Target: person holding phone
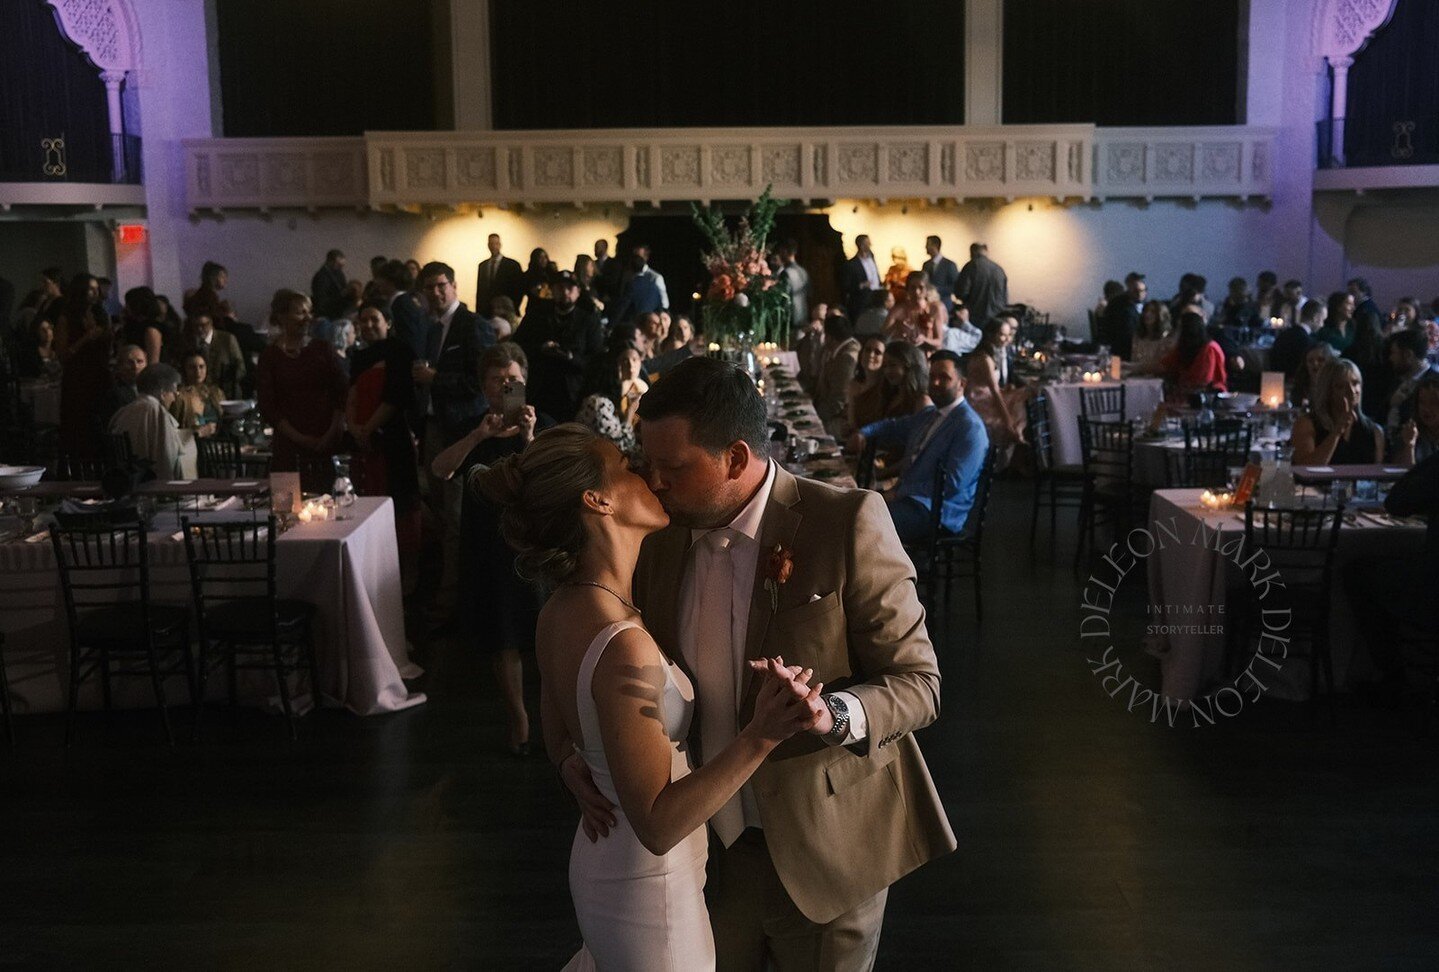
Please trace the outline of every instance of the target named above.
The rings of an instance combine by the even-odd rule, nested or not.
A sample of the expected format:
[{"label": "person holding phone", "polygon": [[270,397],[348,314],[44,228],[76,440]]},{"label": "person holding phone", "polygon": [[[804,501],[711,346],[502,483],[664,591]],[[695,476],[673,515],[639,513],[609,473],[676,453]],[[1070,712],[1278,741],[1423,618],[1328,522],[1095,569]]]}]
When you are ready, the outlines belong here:
[{"label": "person holding phone", "polygon": [[[529,755],[529,717],[524,705],[522,651],[532,651],[540,603],[534,588],[513,573],[514,556],[501,537],[498,510],[482,498],[465,489],[461,505],[458,560],[460,628],[478,651],[488,654],[501,691],[507,723],[506,749],[517,758]],[[529,364],[523,348],[507,340],[487,349],[480,357],[479,368],[484,410],[465,434],[435,457],[429,470],[437,479],[467,483],[469,471],[478,465],[493,466],[505,457],[525,451],[538,432],[556,423],[524,400]]]}]

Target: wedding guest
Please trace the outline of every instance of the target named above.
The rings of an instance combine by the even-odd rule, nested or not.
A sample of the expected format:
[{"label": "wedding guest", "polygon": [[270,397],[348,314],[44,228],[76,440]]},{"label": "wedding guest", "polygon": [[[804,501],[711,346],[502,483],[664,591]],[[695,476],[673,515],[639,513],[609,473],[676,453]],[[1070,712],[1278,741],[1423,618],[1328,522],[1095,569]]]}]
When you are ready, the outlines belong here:
[{"label": "wedding guest", "polygon": [[777,280],[791,297],[791,324],[797,327],[807,320],[810,294],[810,274],[797,261],[797,243],[792,239],[787,239],[775,249],[780,265]]},{"label": "wedding guest", "polygon": [[119,340],[142,348],[150,362],[160,362],[164,356],[165,344],[164,318],[161,305],[150,287],[142,286],[129,289],[125,295],[121,326],[119,332]]},{"label": "wedding guest", "polygon": [[568,421],[579,407],[581,387],[589,360],[603,349],[604,333],[597,312],[579,304],[581,290],[579,280],[566,270],[554,278],[552,300],[532,303],[513,339],[524,349],[530,362],[530,377],[527,389],[528,400],[541,412]]},{"label": "wedding guest", "polygon": [[394,503],[397,546],[404,594],[413,594],[418,578],[421,530],[421,496],[417,465],[418,458],[409,419],[416,398],[413,377],[414,352],[406,342],[392,335],[392,323],[385,301],[367,301],[356,319],[363,345],[352,353],[349,387],[345,405],[346,421],[356,447],[352,460],[352,475],[361,494],[390,496]]},{"label": "wedding guest", "polygon": [[1382,332],[1384,320],[1384,316],[1372,296],[1372,289],[1366,278],[1357,277],[1348,281],[1346,290],[1354,299],[1353,317],[1357,320],[1369,320]]},{"label": "wedding guest", "polygon": [[41,269],[36,287],[26,294],[17,309],[16,323],[26,323],[28,319],[44,318],[51,319],[53,309],[63,295],[62,273],[61,268],[53,266]]},{"label": "wedding guest", "polygon": [[107,430],[110,434],[127,436],[134,457],[149,463],[155,477],[166,480],[183,478],[181,458],[186,449],[177,421],[169,410],[177,395],[181,377],[174,368],[163,363],[155,363],[147,366],[138,376],[136,384],[138,394],[135,400],[117,411],[109,422]]},{"label": "wedding guest", "polygon": [[1326,311],[1324,303],[1314,300],[1306,300],[1299,311],[1298,320],[1281,328],[1277,334],[1270,350],[1269,370],[1283,372],[1291,383],[1295,379],[1309,350],[1314,344],[1314,333],[1322,327]]},{"label": "wedding guest", "polygon": [[799,366],[796,378],[807,394],[813,395],[822,365],[824,337],[823,325],[824,321],[823,313],[827,310],[827,305],[817,304],[812,310],[810,317],[793,335]]},{"label": "wedding guest", "polygon": [[[908,546],[918,544],[931,536],[931,511],[935,503],[941,504],[940,526],[952,533],[962,532],[969,515],[990,440],[984,424],[964,397],[965,382],[958,355],[940,350],[930,357],[928,390],[932,406],[912,416],[884,420],[864,426],[850,438],[850,448],[859,453],[871,438],[881,447],[903,448],[902,470],[897,484],[883,493],[900,540]],[[943,495],[934,496],[934,488],[939,468],[944,468]]]},{"label": "wedding guest", "polygon": [[1312,404],[1308,411],[1296,420],[1292,433],[1293,461],[1295,465],[1332,465],[1375,464],[1383,461],[1385,446],[1383,430],[1361,411],[1362,375],[1355,363],[1340,358],[1325,365],[1315,385]]},{"label": "wedding guest", "polygon": [[1132,361],[1141,366],[1154,365],[1173,349],[1176,339],[1172,328],[1170,312],[1166,304],[1158,300],[1149,300],[1144,303],[1132,344]]},{"label": "wedding guest", "polygon": [[523,274],[521,282],[526,300],[524,310],[526,314],[537,308],[533,307],[533,302],[552,300],[551,283],[550,277],[554,273],[552,263],[546,250],[537,246],[531,252],[528,264]]},{"label": "wedding guest", "polygon": [[604,301],[597,296],[595,289],[598,278],[598,272],[594,258],[587,254],[579,254],[576,258],[573,274],[580,284],[581,291],[579,304],[595,312],[596,316],[602,316],[604,309]]},{"label": "wedding guest", "polygon": [[1125,285],[1115,280],[1108,280],[1103,283],[1101,295],[1095,306],[1090,313],[1091,331],[1093,333],[1099,322],[1104,316],[1110,302],[1116,298],[1125,291]]},{"label": "wedding guest", "polygon": [[630,256],[629,271],[621,285],[620,294],[613,313],[609,315],[610,324],[628,323],[646,314],[655,313],[668,308],[668,298],[662,277],[648,266],[648,247],[638,246]]},{"label": "wedding guest", "polygon": [[1025,424],[1025,404],[1030,394],[1029,389],[1011,384],[1009,355],[1017,325],[1016,318],[1007,315],[993,318],[985,325],[983,341],[968,358],[965,370],[965,396],[985,425],[989,440],[1001,450],[996,462],[996,470],[1006,468],[1016,445],[1022,441]]},{"label": "wedding guest", "polygon": [[208,381],[207,363],[203,353],[193,350],[183,354],[182,361],[184,383],[180,386],[174,400],[169,407],[180,428],[192,430],[197,437],[209,437],[217,431],[221,415],[220,403],[223,398],[219,388]]},{"label": "wedding guest", "polygon": [[884,417],[881,401],[885,355],[885,342],[882,336],[873,335],[863,338],[855,372],[852,376],[846,398],[846,419],[844,425],[844,439],[860,426]]},{"label": "wedding guest", "polygon": [[1228,391],[1228,382],[1224,352],[1218,343],[1212,339],[1201,316],[1192,309],[1181,314],[1174,348],[1159,360],[1156,370],[1172,384],[1171,403],[1183,404],[1188,401],[1190,395],[1199,391]]},{"label": "wedding guest", "polygon": [[625,261],[611,256],[608,239],[600,239],[595,241],[593,249],[596,269],[595,284],[594,288],[596,297],[603,304],[602,311],[605,316],[609,316],[609,309],[620,296],[625,268]]},{"label": "wedding guest", "polygon": [[1290,389],[1290,403],[1297,407],[1308,408],[1312,403],[1313,390],[1324,367],[1330,362],[1338,360],[1338,353],[1328,343],[1316,342],[1306,353]]},{"label": "wedding guest", "polygon": [[1256,326],[1258,319],[1258,309],[1247,281],[1242,277],[1233,277],[1228,284],[1228,293],[1214,316],[1213,322],[1221,327],[1241,329],[1250,329]]},{"label": "wedding guest", "polygon": [[891,248],[891,264],[884,275],[883,284],[893,297],[896,303],[902,302],[905,297],[908,279],[913,271],[908,261],[907,253],[904,247],[896,246]]},{"label": "wedding guest", "polygon": [[[675,316],[667,335],[661,344],[659,352],[661,354],[689,347],[695,340],[695,330],[692,320],[686,315],[681,314]],[[827,305],[818,305],[822,307]]]},{"label": "wedding guest", "polygon": [[68,353],[71,345],[97,329],[107,336],[111,333],[110,321],[99,304],[98,280],[92,275],[81,273],[72,277],[65,289],[63,296],[51,304],[49,312],[55,326],[55,346],[63,360]]},{"label": "wedding guest", "polygon": [[247,371],[245,360],[235,336],[216,329],[212,320],[207,314],[189,317],[183,328],[183,347],[189,351],[195,351],[204,355],[209,380],[223,392],[226,398],[237,399],[242,397],[243,384]]},{"label": "wedding guest", "polygon": [[933,235],[926,237],[925,248],[928,257],[921,269],[927,275],[947,313],[952,315],[954,307],[955,289],[959,281],[960,271],[955,262],[944,256],[941,251],[942,243],[940,237]]},{"label": "wedding guest", "polygon": [[1328,299],[1325,323],[1314,336],[1316,340],[1330,345],[1341,356],[1347,351],[1355,336],[1354,314],[1355,310],[1355,300],[1352,294],[1344,292],[1333,292]]},{"label": "wedding guest", "polygon": [[1103,318],[1097,322],[1096,340],[1099,344],[1108,346],[1112,353],[1127,361],[1133,361],[1133,339],[1138,327],[1142,307],[1145,302],[1147,287],[1145,276],[1137,272],[1131,272],[1125,276],[1125,291],[1109,301]]},{"label": "wedding guest", "polygon": [[1274,271],[1264,270],[1257,275],[1253,301],[1255,312],[1254,327],[1267,328],[1272,317],[1276,317],[1283,299],[1282,293],[1279,289],[1277,275]]},{"label": "wedding guest", "polygon": [[1001,266],[989,258],[987,245],[981,242],[973,242],[970,247],[970,259],[960,272],[956,287],[956,293],[970,310],[973,323],[981,328],[992,318],[1001,314],[1009,304],[1007,275]]},{"label": "wedding guest", "polygon": [[202,265],[200,286],[183,300],[184,313],[188,317],[204,315],[217,322],[222,321],[231,316],[231,311],[227,302],[220,297],[220,292],[226,288],[228,283],[228,271],[224,266],[212,261],[207,261]]},{"label": "wedding guest", "polygon": [[267,423],[274,428],[272,468],[276,471],[301,471],[304,490],[328,493],[331,478],[321,474],[323,463],[335,453],[341,441],[348,380],[333,349],[324,343],[307,339],[313,314],[308,296],[283,288],[275,293],[270,307],[270,328],[275,340],[261,354],[255,375],[259,408]]},{"label": "wedding guest", "polygon": [[[151,364],[142,348],[132,345],[122,345],[117,352],[111,380],[101,385],[101,393],[95,400],[91,417],[89,433],[97,445],[102,441],[102,436],[107,433],[111,419],[123,407],[134,402],[138,396],[137,381],[139,374]],[[72,370],[67,366],[66,372],[67,378]],[[64,387],[62,383],[62,417]]]},{"label": "wedding guest", "polygon": [[1392,458],[1398,464],[1412,466],[1439,452],[1439,373],[1429,371],[1421,377],[1411,395],[1407,411],[1409,416],[1401,421],[1393,437]]},{"label": "wedding guest", "polygon": [[1420,382],[1435,371],[1427,359],[1427,339],[1423,332],[1413,328],[1395,332],[1386,343],[1390,379],[1389,386],[1392,390],[1383,402],[1383,411],[1386,431],[1392,439],[1401,425],[1413,412],[1413,400]]},{"label": "wedding guest", "polygon": [[1207,322],[1214,318],[1214,307],[1205,294],[1207,287],[1207,278],[1195,273],[1186,273],[1181,276],[1178,290],[1168,303],[1173,317],[1178,318],[1186,307],[1192,304]]},{"label": "wedding guest", "polygon": [[492,467],[505,457],[523,452],[533,441],[535,434],[555,423],[527,404],[515,415],[505,416],[504,395],[510,384],[526,382],[527,362],[523,349],[514,342],[502,342],[485,350],[480,361],[484,410],[454,443],[438,454],[430,466],[431,474],[442,481],[457,483],[462,495],[460,559],[460,589],[467,592],[483,592],[485,596],[465,596],[464,630],[473,647],[490,656],[493,673],[500,687],[506,718],[506,749],[517,758],[530,753],[530,723],[524,700],[521,651],[533,651],[539,601],[535,587],[515,574],[514,557],[501,536],[499,511],[469,485],[471,472],[478,466]]},{"label": "wedding guest", "polygon": [[660,351],[669,331],[669,316],[662,311],[655,311],[640,315],[637,319],[637,324],[644,333],[651,356],[657,355]]},{"label": "wedding guest", "polygon": [[58,353],[54,347],[54,324],[45,318],[37,318],[32,319],[29,338],[20,345],[18,359],[18,370],[21,377],[32,379],[55,379],[60,378],[63,367]]},{"label": "wedding guest", "polygon": [[118,319],[123,308],[120,300],[115,291],[113,282],[110,277],[100,276],[97,280],[99,292],[99,302],[109,320],[113,322]]},{"label": "wedding guest", "polygon": [[1296,322],[1308,300],[1304,294],[1302,281],[1292,278],[1284,283],[1281,294],[1277,300],[1277,306],[1271,308],[1271,317],[1277,317],[1281,318],[1285,327],[1291,326]]},{"label": "wedding guest", "polygon": [[895,305],[893,296],[887,288],[864,291],[861,311],[855,319],[855,334],[860,337],[883,336],[884,325]]},{"label": "wedding guest", "polygon": [[[109,327],[101,325],[93,316],[87,315],[83,320],[84,330],[74,337],[65,350],[55,349],[61,360],[60,417],[59,435],[62,453],[72,459],[94,459],[101,457],[100,436],[114,411],[133,398],[133,394],[123,400],[110,401],[106,391],[111,384],[111,332]],[[126,372],[132,390],[135,375],[145,367],[144,351],[127,347],[119,350],[120,370]],[[132,353],[139,355],[138,368],[133,364]]]},{"label": "wedding guest", "polygon": [[853,337],[853,324],[840,310],[834,310],[824,320],[824,338],[822,360],[816,383],[813,402],[816,412],[830,435],[837,436],[843,433],[848,409],[848,392],[857,368],[861,344]]},{"label": "wedding guest", "polygon": [[[855,237],[856,252],[845,264],[842,278],[843,296],[846,308],[858,329],[863,310],[874,305],[872,295],[880,292],[888,293],[888,289],[880,275],[868,235],[860,234]],[[873,333],[878,333],[877,327]]]},{"label": "wedding guest", "polygon": [[[475,308],[480,313],[491,307],[492,300],[498,296],[508,297],[514,307],[518,308],[525,294],[524,273],[518,261],[502,255],[502,240],[498,233],[490,233],[487,240],[490,257],[479,264],[477,270],[477,286]],[[414,274],[418,281],[421,272],[418,268]]]},{"label": "wedding guest", "polygon": [[[886,345],[882,370],[882,382],[857,396],[853,404],[850,425],[854,430],[884,419],[906,417],[917,413],[931,405],[927,392],[929,381],[929,364],[922,350],[907,342],[892,342]],[[900,458],[897,450],[882,449],[879,458],[887,464]]]},{"label": "wedding guest", "polygon": [[639,453],[636,432],[639,418],[638,403],[649,387],[643,378],[642,357],[634,347],[624,346],[615,351],[608,351],[600,356],[587,381],[586,394],[575,421],[613,442],[626,455],[635,456]]},{"label": "wedding guest", "polygon": [[409,277],[413,280],[417,280],[422,266],[419,260],[411,258],[404,261],[404,266]]},{"label": "wedding guest", "polygon": [[961,299],[955,297],[947,328],[944,333],[944,348],[961,355],[969,354],[979,345],[983,338],[983,331],[971,323],[969,308]]},{"label": "wedding guest", "polygon": [[327,253],[323,264],[311,278],[311,298],[316,315],[323,318],[334,318],[343,316],[349,305],[345,292],[348,282],[345,273],[346,259],[345,254],[340,249],[331,249]]},{"label": "wedding guest", "polygon": [[886,321],[884,334],[891,340],[907,341],[929,351],[941,349],[948,316],[937,295],[922,271],[914,271],[907,278],[904,301],[896,306]]},{"label": "wedding guest", "polygon": [[494,298],[490,304],[488,320],[498,341],[513,336],[520,323],[519,315],[515,305],[507,296],[501,295]]},{"label": "wedding guest", "polygon": [[1354,338],[1344,356],[1359,367],[1364,380],[1364,396],[1361,402],[1361,408],[1365,414],[1382,423],[1387,418],[1387,400],[1393,389],[1386,343],[1377,315],[1361,315],[1354,318]]}]

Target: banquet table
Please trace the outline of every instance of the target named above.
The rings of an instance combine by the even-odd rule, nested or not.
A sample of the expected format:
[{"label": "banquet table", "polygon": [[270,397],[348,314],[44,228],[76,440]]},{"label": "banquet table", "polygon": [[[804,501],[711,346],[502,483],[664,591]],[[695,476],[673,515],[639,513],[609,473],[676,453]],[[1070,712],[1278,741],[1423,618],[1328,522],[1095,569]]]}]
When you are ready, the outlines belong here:
[{"label": "banquet table", "polygon": [[[277,538],[276,561],[279,596],[307,600],[318,607],[314,631],[323,703],[339,705],[360,716],[400,710],[424,703],[425,694],[409,692],[403,681],[424,674],[408,657],[392,503],[388,497],[358,497],[346,519],[297,524]],[[49,538],[39,535],[0,544],[0,629],[6,633],[5,658],[16,712],[64,711],[68,668],[68,635],[58,571]],[[189,604],[191,591],[184,545],[176,534],[177,516],[157,517],[148,538],[153,598],[158,603]],[[272,705],[279,695],[272,674],[246,671],[240,684],[243,701]],[[115,705],[146,708],[155,702],[147,679],[126,678],[115,681]],[[80,708],[101,707],[98,679],[82,687]],[[166,697],[173,702],[188,699],[182,678],[166,684]],[[225,695],[225,678],[211,679],[211,696]],[[297,677],[307,692],[309,679]],[[311,700],[296,700],[303,710]]]},{"label": "banquet table", "polygon": [[1081,415],[1080,392],[1085,389],[1112,387],[1117,384],[1125,385],[1126,409],[1124,418],[1148,420],[1163,399],[1163,380],[1159,378],[1127,378],[1119,382],[1108,381],[1097,384],[1078,382],[1058,382],[1045,385],[1043,389],[1048,404],[1053,460],[1057,466],[1078,466],[1083,461],[1078,421]]},{"label": "banquet table", "polygon": [[814,443],[814,453],[803,459],[789,460],[789,442],[771,442],[771,457],[795,475],[820,480],[837,486],[853,488],[856,484],[851,466],[842,454],[840,444],[827,434],[810,398],[801,388],[793,373],[780,364],[772,364],[766,371],[765,383],[773,385],[774,393],[766,397],[769,421],[782,423],[787,428],[789,440],[811,439]]},{"label": "banquet table", "polygon": [[[1216,607],[1227,604],[1227,581],[1239,576],[1234,565],[1213,547],[1187,542],[1202,524],[1209,530],[1218,531],[1222,541],[1244,536],[1243,510],[1210,510],[1200,506],[1198,489],[1166,489],[1153,492],[1149,517],[1151,532],[1157,523],[1173,524],[1184,543],[1166,544],[1147,558],[1149,604]],[[1351,674],[1363,674],[1369,659],[1355,656],[1357,634],[1354,619],[1340,579],[1345,565],[1359,558],[1419,556],[1426,528],[1421,519],[1394,519],[1383,514],[1361,513],[1347,517],[1341,528],[1335,562],[1335,583],[1331,606],[1330,629],[1336,688],[1345,685]],[[1222,630],[1213,631],[1200,624],[1201,634],[1183,630],[1154,636],[1146,647],[1160,659],[1163,694],[1172,699],[1197,699],[1224,678],[1225,638]],[[1289,659],[1267,684],[1265,695],[1299,701],[1308,697],[1309,679],[1307,659]]]},{"label": "banquet table", "polygon": [[[1135,438],[1133,471],[1135,483],[1146,486],[1165,486],[1168,481],[1168,455],[1185,453],[1185,444],[1182,436],[1166,435],[1150,436],[1141,434]],[[1278,446],[1288,441],[1287,437],[1260,436],[1252,440],[1248,462],[1259,463],[1276,456]]]}]

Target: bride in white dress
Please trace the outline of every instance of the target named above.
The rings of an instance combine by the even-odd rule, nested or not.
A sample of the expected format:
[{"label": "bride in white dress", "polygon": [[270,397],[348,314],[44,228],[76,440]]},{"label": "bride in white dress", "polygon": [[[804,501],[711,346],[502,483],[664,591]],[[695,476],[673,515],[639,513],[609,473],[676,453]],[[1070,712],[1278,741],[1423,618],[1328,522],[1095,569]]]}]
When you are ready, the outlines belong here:
[{"label": "bride in white dress", "polygon": [[570,862],[570,888],[586,946],[565,968],[691,972],[715,967],[714,946],[703,896],[707,850],[706,821],[726,803],[781,741],[813,724],[823,710],[822,685],[809,686],[810,674],[771,659],[751,663],[762,682],[753,719],[723,751],[692,772],[685,744],[694,708],[692,684],[651,639],[631,601],[631,581],[643,537],[669,523],[661,504],[615,445],[574,423],[541,433],[527,449],[490,469],[477,471],[472,482],[503,509],[502,528],[523,572],[558,584],[541,614],[537,634],[545,739],[576,739],[573,753],[550,752],[553,763],[576,757],[585,761],[601,794],[616,807],[606,839],[582,822],[575,835]]}]

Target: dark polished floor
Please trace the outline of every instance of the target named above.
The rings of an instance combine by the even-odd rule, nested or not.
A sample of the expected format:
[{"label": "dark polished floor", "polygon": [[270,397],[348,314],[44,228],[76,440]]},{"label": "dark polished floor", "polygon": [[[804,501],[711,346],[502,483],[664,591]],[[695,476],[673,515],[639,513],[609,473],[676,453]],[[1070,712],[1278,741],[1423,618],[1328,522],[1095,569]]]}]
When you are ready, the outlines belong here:
[{"label": "dark polished floor", "polygon": [[[1421,740],[1394,715],[1346,700],[1334,728],[1290,704],[1264,701],[1215,726],[1156,728],[1102,693],[1077,646],[1078,586],[1060,546],[1059,567],[1027,554],[1027,485],[1001,482],[990,523],[986,629],[977,637],[968,598],[956,598],[941,647],[945,712],[919,738],[960,841],[960,850],[898,883],[891,896],[880,953],[881,968],[1434,968],[1439,962],[1439,736]],[[499,755],[501,728],[487,665],[456,643],[440,643],[426,655],[428,706],[363,721],[331,710],[305,719],[299,744],[288,746],[280,720],[254,712],[213,715],[205,743],[165,749],[152,713],[85,716],[76,746],[66,753],[59,717],[22,718],[17,748],[0,762],[0,965],[43,968],[559,968],[579,943],[565,881],[575,815],[548,766]]]}]

